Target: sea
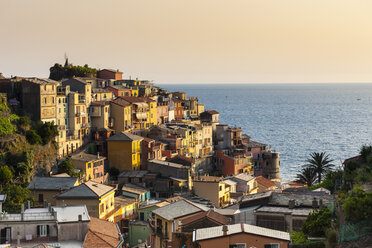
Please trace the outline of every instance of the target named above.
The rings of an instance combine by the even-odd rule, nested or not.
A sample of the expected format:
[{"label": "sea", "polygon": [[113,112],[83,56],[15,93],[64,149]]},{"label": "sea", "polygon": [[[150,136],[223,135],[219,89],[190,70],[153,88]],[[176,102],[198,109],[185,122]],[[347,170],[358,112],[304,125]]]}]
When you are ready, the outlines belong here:
[{"label": "sea", "polygon": [[282,181],[286,182],[295,179],[311,152],[325,152],[329,154],[336,166],[341,166],[344,159],[358,155],[361,145],[372,145],[372,84],[364,83],[351,83],[331,84],[186,84],[164,84],[158,86],[171,91],[184,91],[189,96],[198,97],[200,103],[205,104],[205,110],[217,110],[220,114],[220,124],[227,124],[231,126],[241,127],[244,133],[250,136],[252,140],[271,145],[272,150],[280,152],[280,170]]}]

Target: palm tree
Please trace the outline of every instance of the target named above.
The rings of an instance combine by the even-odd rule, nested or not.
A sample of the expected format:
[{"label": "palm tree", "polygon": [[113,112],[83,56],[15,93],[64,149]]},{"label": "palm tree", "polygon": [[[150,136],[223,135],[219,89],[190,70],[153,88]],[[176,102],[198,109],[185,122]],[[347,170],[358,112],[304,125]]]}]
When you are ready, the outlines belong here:
[{"label": "palm tree", "polygon": [[297,174],[297,178],[301,183],[305,183],[308,187],[311,187],[314,183],[316,181],[317,175],[313,168],[306,167],[302,169],[301,173]]},{"label": "palm tree", "polygon": [[318,182],[319,183],[321,182],[322,176],[326,173],[331,170],[334,165],[335,164],[330,164],[334,161],[333,160],[329,158],[329,154],[324,153],[326,152],[317,153],[319,152],[314,152],[310,154],[310,158],[306,160],[308,164],[304,165],[307,167],[313,169],[317,176]]}]

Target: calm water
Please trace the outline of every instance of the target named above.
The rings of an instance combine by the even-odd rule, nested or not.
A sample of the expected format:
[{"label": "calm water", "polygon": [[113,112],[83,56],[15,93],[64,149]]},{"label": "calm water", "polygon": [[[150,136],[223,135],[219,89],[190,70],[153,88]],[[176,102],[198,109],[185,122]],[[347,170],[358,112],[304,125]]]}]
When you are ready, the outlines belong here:
[{"label": "calm water", "polygon": [[283,84],[263,85],[161,85],[159,86],[172,91],[185,91],[188,96],[199,96],[199,103],[205,103],[205,110],[217,110],[220,114],[220,123],[239,127],[254,140],[271,145],[273,150],[279,151],[281,164],[280,168],[283,181],[287,181],[294,178],[310,153],[324,151],[330,154],[338,166],[345,158],[357,155],[362,144],[372,145],[372,84],[301,84],[295,85]]}]

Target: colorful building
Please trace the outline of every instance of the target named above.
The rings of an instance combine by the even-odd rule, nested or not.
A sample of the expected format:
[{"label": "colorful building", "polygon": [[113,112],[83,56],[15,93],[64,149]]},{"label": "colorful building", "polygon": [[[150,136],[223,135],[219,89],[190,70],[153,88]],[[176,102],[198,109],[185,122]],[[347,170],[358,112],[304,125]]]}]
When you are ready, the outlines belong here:
[{"label": "colorful building", "polygon": [[222,178],[218,177],[208,176],[199,176],[193,179],[193,187],[195,194],[202,198],[207,199],[212,202],[215,206],[219,208],[223,208],[231,204],[230,195],[230,186],[222,181]]},{"label": "colorful building", "polygon": [[100,184],[106,183],[106,182],[108,178],[108,173],[105,173],[104,168],[105,161],[107,160],[106,158],[99,155],[95,155],[89,154],[83,151],[83,152],[78,153],[71,156],[71,161],[73,165],[77,168],[82,170],[83,172],[83,179],[84,181],[88,181],[92,180],[93,182],[102,183]]},{"label": "colorful building", "polygon": [[122,79],[122,75],[123,73],[118,70],[108,69],[103,69],[99,71],[98,70],[97,76],[98,78],[103,79],[109,79],[120,80]]},{"label": "colorful building", "polygon": [[115,97],[122,96],[131,96],[132,93],[130,88],[128,88],[122,85],[111,85],[106,88],[106,89],[110,91],[112,91],[115,96]]},{"label": "colorful building", "polygon": [[119,98],[118,98],[110,102],[111,110],[111,116],[113,123],[113,129],[117,132],[127,131],[131,129],[132,123],[132,105],[124,101]]},{"label": "colorful building", "polygon": [[143,137],[138,136],[130,133],[124,132],[120,132],[112,136],[107,140],[108,150],[108,159],[111,167],[115,167],[121,171],[126,170],[140,170],[141,160],[142,147],[142,143]]}]

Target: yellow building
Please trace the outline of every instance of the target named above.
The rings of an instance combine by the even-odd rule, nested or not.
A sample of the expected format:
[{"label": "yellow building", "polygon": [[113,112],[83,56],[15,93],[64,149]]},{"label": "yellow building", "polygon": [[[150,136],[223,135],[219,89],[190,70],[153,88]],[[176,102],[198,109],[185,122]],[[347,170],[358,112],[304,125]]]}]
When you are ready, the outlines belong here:
[{"label": "yellow building", "polygon": [[139,170],[141,163],[142,143],[143,137],[135,135],[130,133],[124,132],[119,132],[107,140],[108,159],[111,167],[115,167],[121,171],[126,170]]},{"label": "yellow building", "polygon": [[222,181],[222,178],[218,177],[208,176],[200,176],[196,178],[195,177],[193,183],[193,187],[195,194],[202,198],[207,199],[212,202],[215,206],[219,208],[223,208],[229,205],[231,201],[230,200],[230,186]]},{"label": "yellow building", "polygon": [[86,205],[89,215],[98,218],[108,220],[113,220],[115,212],[115,199],[114,201],[115,188],[105,185],[93,182],[94,181],[88,181],[65,192],[55,197],[57,201],[57,205],[65,204],[74,206],[79,205]]},{"label": "yellow building", "polygon": [[148,129],[153,126],[157,125],[157,105],[156,101],[150,98],[144,97],[124,96],[120,97],[114,101],[119,101],[122,103],[126,103],[132,105],[132,117],[131,122],[132,120],[131,126],[135,129]]},{"label": "yellow building", "polygon": [[129,90],[131,90],[131,95],[137,97],[138,97],[139,93],[138,87],[133,87]]},{"label": "yellow building", "polygon": [[92,181],[100,183],[104,183],[107,181],[108,175],[108,174],[104,172],[104,163],[106,159],[106,157],[101,157],[103,156],[89,154],[83,151],[83,152],[78,153],[71,156],[71,161],[73,165],[77,168],[82,170],[84,174],[83,175],[83,179],[84,181],[88,181],[92,180]]},{"label": "yellow building", "polygon": [[132,105],[119,98],[116,99],[110,102],[111,112],[111,117],[113,121],[113,128],[116,132],[120,132],[130,130],[132,123]]},{"label": "yellow building", "polygon": [[92,88],[92,101],[109,101],[113,99],[113,92],[107,89],[99,88]]},{"label": "yellow building", "polygon": [[154,226],[152,226],[153,232],[155,235],[155,237],[152,241],[152,247],[157,247],[161,248],[164,247],[168,247],[168,245],[172,240],[172,233],[180,231],[182,220],[189,217],[197,214],[201,212],[209,210],[210,208],[199,205],[190,202],[189,200],[182,199],[170,204],[152,211],[155,221]]}]

